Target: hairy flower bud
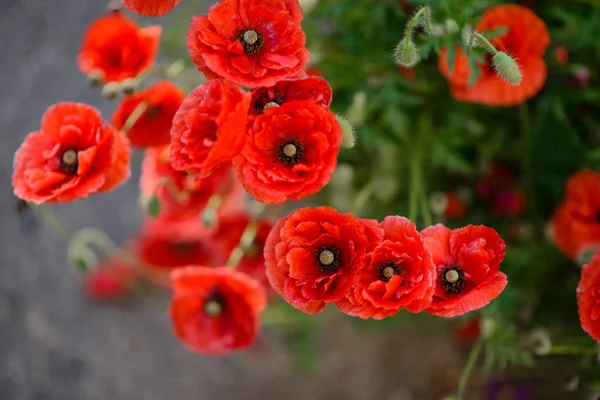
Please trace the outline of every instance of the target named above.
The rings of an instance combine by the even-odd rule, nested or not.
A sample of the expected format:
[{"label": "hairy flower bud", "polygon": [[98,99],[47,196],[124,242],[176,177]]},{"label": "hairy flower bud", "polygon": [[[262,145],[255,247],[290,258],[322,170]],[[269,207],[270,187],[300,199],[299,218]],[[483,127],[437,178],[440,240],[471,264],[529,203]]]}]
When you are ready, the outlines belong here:
[{"label": "hairy flower bud", "polygon": [[354,130],[351,124],[344,118],[339,115],[336,115],[336,118],[342,130],[343,134],[341,145],[341,147],[348,149],[354,147],[356,143],[356,139]]},{"label": "hairy flower bud", "polygon": [[521,84],[522,76],[519,67],[515,60],[505,52],[499,52],[494,55],[492,59],[492,63],[497,73],[510,84],[515,85]]},{"label": "hairy flower bud", "polygon": [[107,82],[102,88],[102,93],[105,98],[111,100],[115,99],[120,95],[121,91],[121,87],[119,83],[115,82]]},{"label": "hairy flower bud", "polygon": [[409,39],[402,39],[397,45],[394,50],[394,60],[396,63],[398,65],[409,68],[417,64],[420,60],[420,56],[417,47],[413,41]]}]

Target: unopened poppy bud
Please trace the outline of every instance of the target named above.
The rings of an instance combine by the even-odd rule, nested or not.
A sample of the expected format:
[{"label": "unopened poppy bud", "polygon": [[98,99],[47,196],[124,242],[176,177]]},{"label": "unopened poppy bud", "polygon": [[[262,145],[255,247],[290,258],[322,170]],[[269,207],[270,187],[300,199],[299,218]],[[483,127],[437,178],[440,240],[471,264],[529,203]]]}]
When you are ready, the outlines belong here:
[{"label": "unopened poppy bud", "polygon": [[454,34],[459,31],[459,27],[456,21],[452,19],[449,19],[444,22],[444,26],[445,34]]},{"label": "unopened poppy bud", "polygon": [[103,96],[107,99],[112,100],[118,97],[121,92],[121,87],[118,83],[114,82],[108,82],[103,86],[102,91]]},{"label": "unopened poppy bud", "polygon": [[538,328],[531,331],[526,340],[527,346],[533,354],[540,356],[548,355],[552,349],[552,343],[549,335],[547,330],[543,328]]},{"label": "unopened poppy bud", "polygon": [[492,64],[494,65],[495,69],[499,76],[500,76],[512,85],[517,85],[521,83],[522,77],[519,67],[514,58],[513,58],[506,53],[500,51],[495,54],[492,59]]},{"label": "unopened poppy bud", "polygon": [[341,147],[349,149],[355,146],[356,140],[354,130],[351,124],[344,118],[338,115],[336,115],[337,120],[342,130],[343,134],[341,145]]},{"label": "unopened poppy bud", "polygon": [[139,83],[136,79],[131,78],[127,78],[121,82],[121,88],[124,94],[130,95],[133,94],[138,87]]},{"label": "unopened poppy bud", "polygon": [[87,79],[89,83],[92,87],[96,87],[103,83],[104,78],[105,74],[100,70],[94,70],[89,74],[87,75]]},{"label": "unopened poppy bud", "polygon": [[108,3],[106,9],[109,12],[117,12],[122,11],[124,7],[120,0],[113,0]]},{"label": "unopened poppy bud", "polygon": [[145,208],[147,213],[151,218],[155,218],[159,215],[161,206],[160,201],[156,195],[152,195],[151,197],[147,199],[146,206]]},{"label": "unopened poppy bud", "polygon": [[494,335],[496,330],[496,323],[493,319],[488,317],[485,317],[480,320],[480,333],[481,337],[487,340],[491,339]]},{"label": "unopened poppy bud", "polygon": [[394,59],[397,65],[409,68],[417,64],[420,60],[419,53],[417,47],[413,41],[409,39],[409,40],[404,39],[399,42],[394,50]]},{"label": "unopened poppy bud", "polygon": [[436,191],[431,193],[429,199],[430,207],[432,211],[435,215],[443,215],[446,211],[449,205],[447,194],[442,191]]}]

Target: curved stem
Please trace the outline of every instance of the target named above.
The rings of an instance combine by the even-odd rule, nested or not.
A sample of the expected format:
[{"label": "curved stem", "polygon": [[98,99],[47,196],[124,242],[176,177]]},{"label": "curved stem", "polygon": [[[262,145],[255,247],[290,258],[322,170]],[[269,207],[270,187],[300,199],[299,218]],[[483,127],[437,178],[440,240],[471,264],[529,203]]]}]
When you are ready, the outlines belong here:
[{"label": "curved stem", "polygon": [[47,206],[28,203],[29,207],[47,224],[58,234],[66,240],[70,240],[73,236],[75,234],[75,230],[68,226],[51,208]]},{"label": "curved stem", "polygon": [[406,45],[411,39],[412,37],[412,32],[414,28],[418,22],[419,19],[428,8],[427,6],[422,6],[418,11],[413,17],[410,21],[407,27],[405,34],[404,41]]},{"label": "curved stem", "polygon": [[410,162],[410,170],[409,193],[409,206],[408,217],[411,221],[415,221],[417,217],[418,208],[419,182],[419,161],[416,146],[413,146]]},{"label": "curved stem", "polygon": [[361,210],[369,199],[373,192],[374,184],[372,180],[360,190],[353,205],[351,211],[355,216],[358,215]]},{"label": "curved stem", "polygon": [[125,122],[121,130],[126,134],[128,133],[148,109],[149,105],[148,101],[141,101],[136,107],[129,116]]},{"label": "curved stem", "polygon": [[464,391],[465,389],[470,375],[481,351],[484,343],[485,342],[480,338],[472,349],[465,367],[460,378],[457,391],[457,395],[459,399],[463,398]]},{"label": "curved stem", "polygon": [[495,55],[499,53],[499,52],[491,43],[486,37],[481,34],[477,32],[473,32],[473,36],[475,36],[481,40],[492,53],[493,54]]}]

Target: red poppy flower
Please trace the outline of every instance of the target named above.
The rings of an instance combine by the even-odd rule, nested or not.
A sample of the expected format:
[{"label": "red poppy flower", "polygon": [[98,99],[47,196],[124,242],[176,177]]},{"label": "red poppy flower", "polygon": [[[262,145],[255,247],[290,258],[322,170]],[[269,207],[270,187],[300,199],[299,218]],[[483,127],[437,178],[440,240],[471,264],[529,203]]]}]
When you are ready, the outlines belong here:
[{"label": "red poppy flower", "polygon": [[474,344],[479,338],[481,334],[481,319],[477,316],[465,322],[463,321],[457,321],[453,326],[453,331],[455,339],[461,343],[470,346]]},{"label": "red poppy flower", "polygon": [[384,233],[375,221],[358,219],[349,214],[341,214],[331,207],[299,208],[287,217],[280,220],[271,231],[265,243],[265,258],[267,275],[272,286],[283,299],[299,310],[309,314],[320,312],[328,302],[336,301],[347,295],[354,282],[361,257],[378,245]]},{"label": "red poppy flower", "polygon": [[514,170],[507,165],[499,162],[493,162],[484,177],[477,182],[477,192],[480,198],[489,208],[491,214],[497,217],[516,217],[524,212],[527,204],[525,195],[521,189],[517,187],[517,178]]},{"label": "red poppy flower", "polygon": [[160,202],[160,218],[177,219],[197,218],[208,204],[212,196],[217,195],[221,198],[218,208],[218,215],[225,215],[233,213],[245,208],[245,191],[233,173],[232,167],[224,166],[215,170],[212,174],[205,178],[199,178],[182,171],[178,171],[172,168],[169,158],[169,146],[146,149],[144,155],[140,180],[140,190],[142,197],[146,200],[156,195]]},{"label": "red poppy flower", "polygon": [[505,274],[498,270],[499,266],[505,255],[505,243],[496,231],[486,226],[477,226],[469,225],[463,228],[451,230],[440,224],[425,229],[421,233],[426,246],[432,254],[437,273],[433,300],[426,312],[439,316],[450,317],[462,315],[487,305],[503,291],[508,282]]},{"label": "red poppy flower", "polygon": [[508,28],[507,32],[495,38],[490,40],[497,50],[503,51],[516,58],[522,73],[522,82],[515,86],[508,84],[495,72],[489,53],[485,63],[479,65],[481,74],[473,86],[469,86],[469,77],[471,73],[467,57],[460,48],[456,49],[453,69],[450,73],[445,49],[439,54],[439,68],[448,81],[452,96],[459,101],[486,104],[492,106],[514,106],[536,95],[545,83],[547,71],[543,56],[550,42],[550,38],[545,23],[534,13],[528,8],[517,5],[499,5],[488,9],[483,15],[481,21],[476,26],[477,31],[489,31],[502,27]]},{"label": "red poppy flower", "polygon": [[334,114],[309,100],[285,103],[280,107],[269,108],[264,114],[256,119],[249,131],[248,138],[240,156],[234,159],[234,166],[240,181],[247,191],[259,201],[273,204],[282,203],[289,199],[298,200],[316,193],[328,183],[335,169],[342,136],[342,131]]},{"label": "red poppy flower", "polygon": [[566,64],[569,60],[569,51],[567,47],[563,45],[560,45],[556,47],[554,52],[554,56],[556,60],[559,64]]},{"label": "red poppy flower", "polygon": [[219,355],[248,347],[253,343],[260,329],[259,313],[266,307],[266,296],[264,290],[260,284],[245,274],[226,268],[187,267],[172,271],[171,276],[173,295],[170,307],[170,314],[175,332],[181,341],[191,349],[207,355]]},{"label": "red poppy flower", "polygon": [[122,299],[132,294],[133,288],[140,282],[140,275],[125,263],[117,259],[110,259],[97,268],[86,274],[84,281],[84,288],[87,295],[94,299],[104,301]]},{"label": "red poppy flower", "polygon": [[328,110],[332,100],[332,90],[326,80],[320,77],[304,77],[306,78],[293,79],[280,81],[271,87],[263,87],[252,90],[252,97],[250,111],[250,116],[255,117],[260,114],[264,114],[265,108],[269,108],[275,106],[281,106],[284,102],[308,100],[312,100]]},{"label": "red poppy flower", "polygon": [[116,11],[99,18],[90,25],[84,37],[77,61],[79,69],[86,75],[99,74],[103,82],[121,81],[127,78],[134,78],[152,66],[157,55],[161,30],[161,26],[154,26],[141,28],[133,21],[120,12]]},{"label": "red poppy flower", "polygon": [[173,125],[171,131],[171,165],[177,170],[186,171],[203,177],[209,175],[214,168],[230,161],[239,153],[245,143],[247,114],[251,97],[234,84],[224,80],[212,80],[201,85],[194,89],[181,105],[173,120]]},{"label": "red poppy flower", "polygon": [[467,207],[465,203],[458,195],[451,191],[443,191],[447,204],[443,214],[445,218],[452,219],[456,219],[464,217],[466,213]]},{"label": "red poppy flower", "polygon": [[124,6],[131,11],[144,16],[149,16],[153,17],[160,16],[164,15],[170,12],[175,6],[179,4],[180,0],[122,0]]},{"label": "red poppy flower", "polygon": [[[240,272],[247,274],[258,281],[266,288],[270,289],[270,285],[266,275],[264,252],[265,243],[270,232],[274,224],[266,220],[260,220],[258,223],[258,228],[254,239],[251,245],[242,258],[236,268]],[[213,236],[215,244],[218,246],[220,254],[219,263],[224,264],[234,249],[239,243],[245,230],[251,222],[251,218],[247,214],[239,213],[233,215],[221,217],[218,222],[218,226]]]},{"label": "red poppy flower", "polygon": [[580,280],[577,289],[577,293],[578,311],[582,328],[586,332],[595,340],[600,342],[600,252],[595,254],[589,263],[582,268]]},{"label": "red poppy flower", "polygon": [[153,86],[124,98],[113,114],[112,119],[113,125],[118,129],[123,129],[127,123],[130,117],[135,119],[132,126],[128,127],[127,135],[133,147],[150,147],[170,144],[170,134],[173,118],[185,97],[185,93],[169,81],[160,81]]},{"label": "red poppy flower", "polygon": [[434,290],[434,285],[437,273],[429,252],[424,246],[414,223],[406,218],[397,216],[390,216],[385,218],[380,225],[384,232],[383,241],[373,250],[365,255],[360,262],[358,272],[355,283],[347,296],[335,304],[347,314],[365,319],[369,318],[382,319],[394,315],[399,311],[404,308],[411,312],[421,312],[431,303]]},{"label": "red poppy flower", "polygon": [[222,0],[211,7],[207,16],[193,17],[187,39],[188,49],[192,59],[198,68],[210,79],[220,77],[245,87],[272,86],[281,80],[296,76],[303,71],[310,57],[309,53],[305,46],[306,37],[299,24],[303,17],[301,8],[297,0]]},{"label": "red poppy flower", "polygon": [[24,200],[36,203],[62,203],[72,201],[100,191],[108,191],[126,180],[130,174],[128,165],[130,152],[128,140],[103,120],[99,112],[93,107],[78,103],[59,103],[48,108],[41,121],[41,130],[29,134],[15,155],[12,181],[15,195]]},{"label": "red poppy flower", "polygon": [[571,175],[567,181],[565,194],[562,202],[555,211],[552,218],[552,225],[556,245],[565,256],[575,260],[581,252],[594,247],[600,246],[600,173],[589,170],[584,170]]}]

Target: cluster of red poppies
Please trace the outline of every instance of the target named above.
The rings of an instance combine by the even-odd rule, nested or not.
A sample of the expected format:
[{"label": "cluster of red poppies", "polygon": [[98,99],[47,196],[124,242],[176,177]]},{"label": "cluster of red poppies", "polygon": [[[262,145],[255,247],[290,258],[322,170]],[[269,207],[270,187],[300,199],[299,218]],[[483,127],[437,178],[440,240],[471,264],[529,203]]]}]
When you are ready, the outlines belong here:
[{"label": "cluster of red poppies", "polygon": [[497,232],[486,226],[468,226],[453,230],[439,224],[418,232],[414,223],[401,216],[388,216],[381,222],[357,218],[349,214],[342,214],[329,207],[299,209],[277,223],[270,233],[265,245],[265,257],[269,281],[275,290],[291,305],[309,314],[320,312],[328,303],[333,302],[345,313],[363,318],[382,319],[394,315],[403,308],[412,313],[424,311],[438,316],[455,317],[485,306],[502,292],[507,284],[506,275],[498,270],[505,253],[505,244]]}]

